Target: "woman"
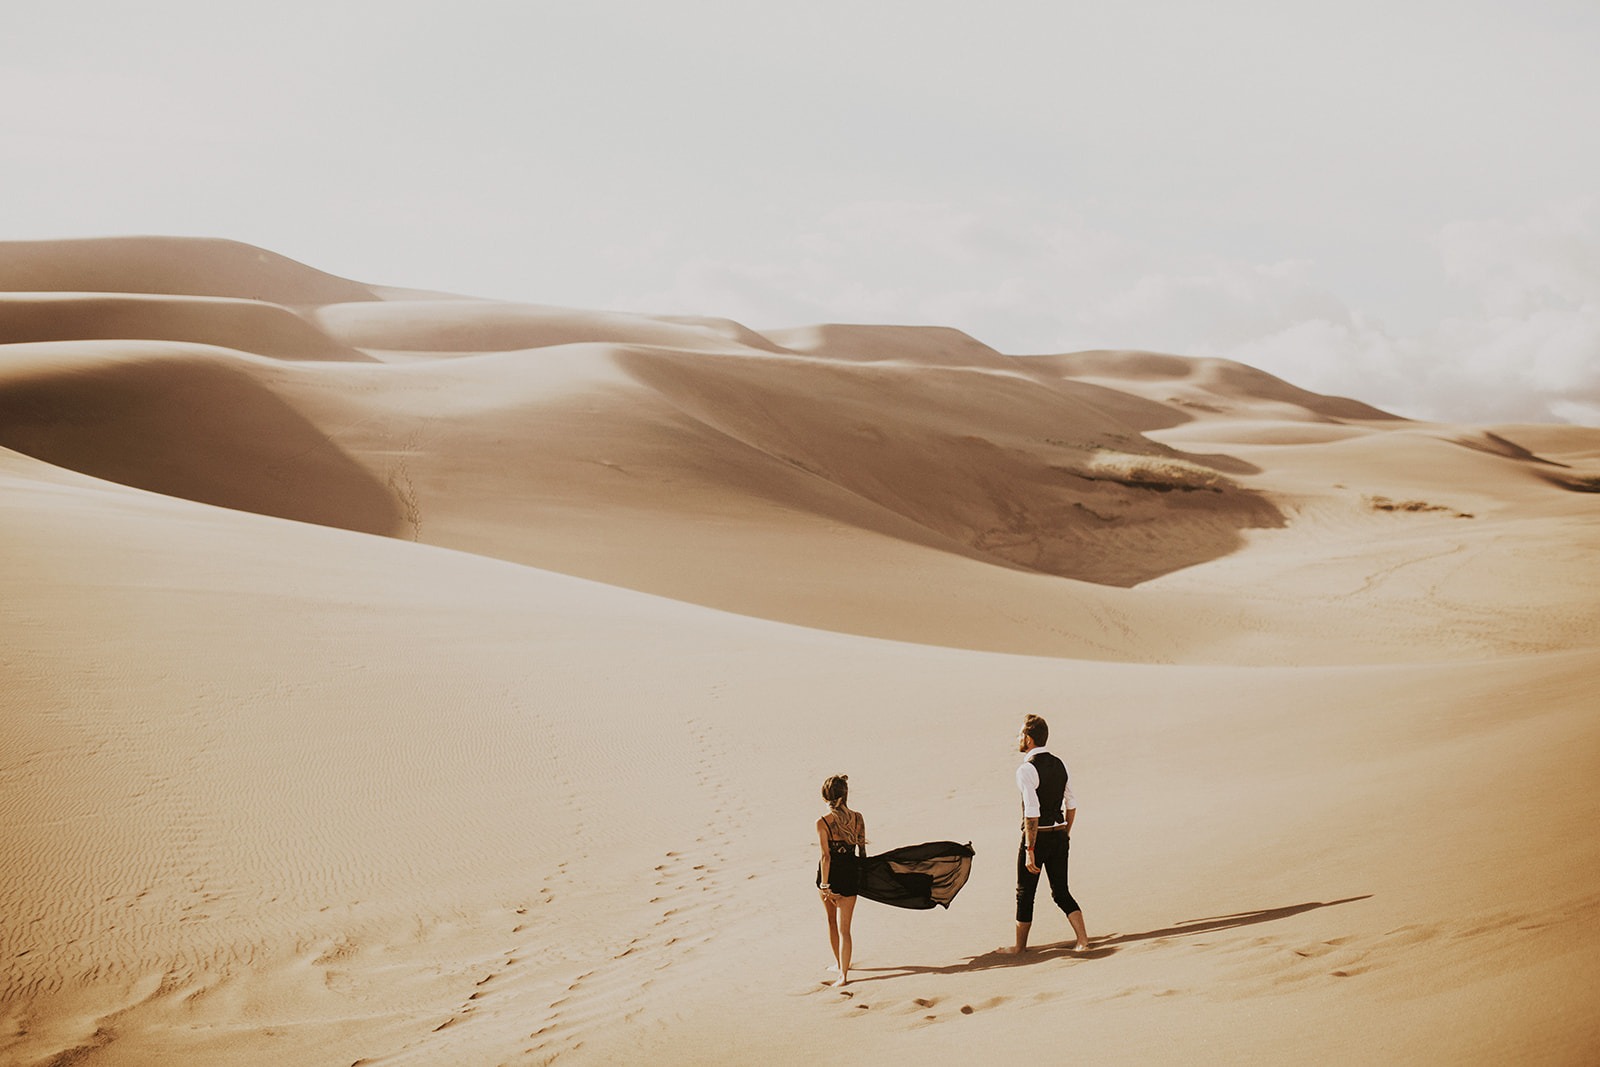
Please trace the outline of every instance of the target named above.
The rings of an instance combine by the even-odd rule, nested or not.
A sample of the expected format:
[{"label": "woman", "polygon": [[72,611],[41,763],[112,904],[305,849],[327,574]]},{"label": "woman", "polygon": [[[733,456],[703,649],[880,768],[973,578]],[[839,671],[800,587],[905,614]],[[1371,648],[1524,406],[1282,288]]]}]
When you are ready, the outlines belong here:
[{"label": "woman", "polygon": [[825,780],[820,791],[830,810],[816,822],[821,854],[817,878],[820,896],[827,915],[830,943],[835,957],[838,976],[832,985],[842,987],[847,983],[852,951],[851,922],[859,888],[861,862],[865,855],[866,840],[863,816],[847,807],[848,776],[836,775]]}]

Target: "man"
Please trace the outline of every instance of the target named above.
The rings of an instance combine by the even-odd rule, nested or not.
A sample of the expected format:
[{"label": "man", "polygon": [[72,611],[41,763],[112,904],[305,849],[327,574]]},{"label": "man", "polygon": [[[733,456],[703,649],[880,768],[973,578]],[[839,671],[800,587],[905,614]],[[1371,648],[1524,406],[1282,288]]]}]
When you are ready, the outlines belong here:
[{"label": "man", "polygon": [[1026,717],[1018,736],[1018,745],[1025,758],[1015,774],[1023,805],[1023,837],[1018,854],[1017,873],[1015,946],[999,951],[1019,954],[1026,951],[1033,915],[1034,902],[1041,872],[1049,876],[1052,899],[1066,915],[1076,936],[1075,950],[1081,952],[1089,948],[1083,913],[1068,889],[1069,834],[1077,811],[1065,764],[1045,747],[1049,735],[1046,720],[1031,714]]}]

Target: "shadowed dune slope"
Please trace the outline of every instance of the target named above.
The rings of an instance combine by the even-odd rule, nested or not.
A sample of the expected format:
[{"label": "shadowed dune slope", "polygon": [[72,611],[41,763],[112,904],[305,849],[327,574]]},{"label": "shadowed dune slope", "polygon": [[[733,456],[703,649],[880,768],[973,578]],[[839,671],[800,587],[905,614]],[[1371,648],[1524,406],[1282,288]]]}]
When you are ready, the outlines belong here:
[{"label": "shadowed dune slope", "polygon": [[1277,525],[1282,517],[1272,504],[1213,470],[1183,460],[1087,402],[1075,390],[977,367],[816,363],[812,361],[730,358],[704,361],[673,353],[629,351],[621,364],[687,413],[777,460],[814,475],[985,555],[1036,571],[1104,584],[1130,585],[1237,549],[1239,529]]},{"label": "shadowed dune slope", "polygon": [[395,534],[402,530],[401,507],[393,492],[331,442],[327,434],[275,394],[251,369],[250,358],[224,349],[162,342],[104,341],[43,343],[0,347],[0,445],[69,469],[149,491],[223,507],[377,534]]},{"label": "shadowed dune slope", "polygon": [[1524,447],[1545,458],[1565,463],[1580,463],[1587,461],[1600,460],[1600,434],[1594,428],[1570,425],[1538,424],[1518,424],[1485,428],[1500,437],[1520,443]]}]

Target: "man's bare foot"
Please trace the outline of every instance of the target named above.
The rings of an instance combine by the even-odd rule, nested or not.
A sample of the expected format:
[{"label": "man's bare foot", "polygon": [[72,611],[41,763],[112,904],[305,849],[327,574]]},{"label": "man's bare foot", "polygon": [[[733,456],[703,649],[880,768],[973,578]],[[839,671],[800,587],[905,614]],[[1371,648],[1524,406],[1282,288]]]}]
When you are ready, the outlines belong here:
[{"label": "man's bare foot", "polygon": [[1087,941],[1078,941],[1073,947],[1072,951],[1081,953],[1087,951],[1090,947]]},{"label": "man's bare foot", "polygon": [[1002,946],[996,949],[996,953],[1006,955],[1018,955],[1026,953],[1028,950],[1026,946],[1019,946],[1012,945],[1008,946]]}]

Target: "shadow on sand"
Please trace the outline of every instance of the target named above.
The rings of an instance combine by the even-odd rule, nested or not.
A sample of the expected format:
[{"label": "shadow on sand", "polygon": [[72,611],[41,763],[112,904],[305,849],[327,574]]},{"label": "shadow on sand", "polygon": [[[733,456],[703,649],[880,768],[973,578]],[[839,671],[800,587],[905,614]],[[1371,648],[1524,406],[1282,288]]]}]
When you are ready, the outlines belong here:
[{"label": "shadow on sand", "polygon": [[995,950],[970,957],[963,962],[938,967],[904,966],[879,968],[852,967],[852,984],[918,975],[951,974],[1030,965],[1056,959],[1103,959],[1115,954],[1120,947],[1131,943],[1211,933],[1281,920],[1311,911],[1371,899],[1368,894],[1324,902],[1314,902],[1183,921],[1169,927],[1134,933],[1114,933],[1090,938],[1090,948],[1083,952],[1073,952],[1071,940],[1036,946],[1020,956]]}]

